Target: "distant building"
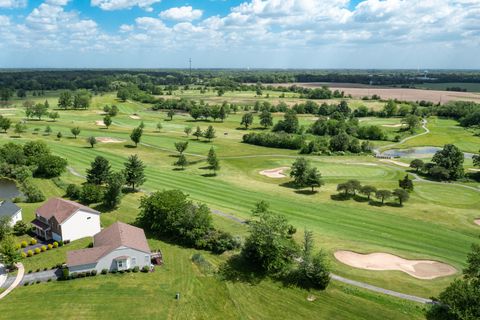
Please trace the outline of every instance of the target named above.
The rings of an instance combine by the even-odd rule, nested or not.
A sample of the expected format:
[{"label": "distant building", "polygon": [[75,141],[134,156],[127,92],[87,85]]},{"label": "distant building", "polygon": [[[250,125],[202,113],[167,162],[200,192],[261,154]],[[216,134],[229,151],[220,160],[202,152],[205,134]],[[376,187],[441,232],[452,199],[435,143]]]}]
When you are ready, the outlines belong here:
[{"label": "distant building", "polygon": [[22,220],[22,209],[16,205],[16,204],[9,200],[5,200],[0,202],[0,217],[8,217],[10,220],[10,226],[13,227],[16,223],[17,222]]},{"label": "distant building", "polygon": [[93,236],[101,231],[100,222],[100,212],[70,200],[59,198],[51,198],[35,211],[36,218],[32,222],[34,232],[41,238],[46,240],[65,241],[73,241],[81,238]]},{"label": "distant building", "polygon": [[143,229],[138,228],[131,225],[120,222],[116,222],[94,236],[93,247],[79,250],[71,251],[67,253],[67,265],[70,272],[84,272],[94,270],[100,273],[103,269],[120,271],[137,267],[141,268],[145,266],[151,267],[151,252]]}]

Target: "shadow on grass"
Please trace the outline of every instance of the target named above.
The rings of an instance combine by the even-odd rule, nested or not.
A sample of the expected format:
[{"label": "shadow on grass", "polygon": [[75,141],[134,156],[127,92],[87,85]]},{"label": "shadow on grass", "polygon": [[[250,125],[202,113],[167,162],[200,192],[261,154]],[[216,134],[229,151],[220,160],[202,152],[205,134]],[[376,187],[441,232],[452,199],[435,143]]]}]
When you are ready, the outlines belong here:
[{"label": "shadow on grass", "polygon": [[137,148],[137,146],[129,144],[125,144],[124,147],[127,148]]},{"label": "shadow on grass", "polygon": [[172,171],[183,171],[187,168],[173,168]]},{"label": "shadow on grass", "polygon": [[352,197],[352,195],[348,194],[341,193],[337,194],[334,194],[330,196],[331,199],[335,201],[346,201],[351,199]]},{"label": "shadow on grass", "polygon": [[368,198],[357,195],[356,195],[352,197],[354,201],[355,200],[356,202],[360,202],[362,203],[371,201],[371,199],[368,199]]},{"label": "shadow on grass", "polygon": [[319,192],[315,190],[314,191],[307,189],[309,190],[305,189],[302,189],[304,190],[297,190],[293,191],[297,194],[304,195],[313,195]]},{"label": "shadow on grass", "polygon": [[221,279],[232,282],[242,282],[252,284],[257,284],[261,282],[267,275],[261,272],[246,261],[244,259],[241,255],[238,254],[231,257],[224,263],[219,267],[218,274]]},{"label": "shadow on grass", "polygon": [[281,183],[280,186],[283,187],[291,189],[295,189],[297,190],[300,188],[293,182],[295,181],[286,181],[288,182]]},{"label": "shadow on grass", "polygon": [[203,177],[214,177],[218,175],[215,173],[205,173],[207,174],[202,174]]}]

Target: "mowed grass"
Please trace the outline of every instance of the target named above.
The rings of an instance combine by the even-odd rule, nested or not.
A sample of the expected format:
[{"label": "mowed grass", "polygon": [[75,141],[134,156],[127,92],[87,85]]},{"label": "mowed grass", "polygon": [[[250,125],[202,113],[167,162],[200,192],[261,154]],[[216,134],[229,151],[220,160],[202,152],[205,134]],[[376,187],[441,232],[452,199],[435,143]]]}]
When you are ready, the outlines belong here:
[{"label": "mowed grass", "polygon": [[[241,136],[248,131],[238,129],[242,113],[232,115],[224,122],[194,122],[187,115],[177,114],[172,121],[166,121],[165,113],[149,111],[146,105],[132,102],[120,103],[111,95],[95,96],[91,109],[86,111],[60,111],[61,117],[58,122],[28,121],[28,131],[16,139],[13,133],[0,135],[0,143],[15,141],[21,143],[33,139],[43,139],[56,154],[66,157],[74,170],[82,174],[96,155],[101,155],[109,159],[114,170],[120,170],[129,155],[136,154],[145,162],[147,181],[142,188],[151,191],[176,188],[188,193],[193,200],[207,203],[210,207],[247,220],[256,202],[263,200],[270,202],[272,210],[284,214],[297,228],[297,238],[300,242],[304,227],[314,231],[317,244],[328,252],[334,272],[347,277],[402,292],[428,297],[439,293],[454,277],[425,281],[417,280],[400,272],[374,272],[351,268],[335,261],[332,254],[337,250],[344,249],[362,252],[389,252],[407,258],[440,260],[462,270],[471,242],[478,242],[478,228],[473,225],[473,218],[478,212],[478,194],[456,186],[444,187],[425,183],[418,183],[410,201],[402,208],[389,205],[381,207],[354,200],[338,201],[331,198],[336,192],[336,184],[353,178],[380,188],[394,189],[405,173],[404,169],[382,163],[371,157],[358,156],[346,157],[308,157],[324,176],[326,184],[316,195],[307,195],[297,192],[286,184],[290,179],[272,179],[257,174],[261,170],[290,165],[298,155],[296,151],[246,145],[240,142]],[[305,299],[306,291],[283,288],[278,284],[268,280],[257,286],[225,283],[212,284],[212,294],[221,296],[219,306],[208,297],[196,297],[206,303],[209,315],[230,318],[230,303],[234,304],[233,318],[269,318],[289,315],[293,318],[311,318],[309,306],[322,302],[314,309],[322,318],[355,318],[344,305],[345,299],[352,299],[352,311],[364,304],[372,317],[381,315],[385,318],[414,318],[419,315],[408,308],[405,314],[397,314],[398,306],[392,299],[334,284],[325,296],[332,294],[332,301],[325,297],[314,303],[299,303],[298,313],[289,313],[277,305],[277,301],[294,304]],[[182,129],[186,126],[200,126],[204,129],[211,124],[217,129],[217,137],[211,144],[189,137],[188,160],[194,162],[184,171],[174,171],[172,164],[175,160],[174,142],[188,140]],[[164,279],[159,277],[157,282],[138,283],[138,294],[147,291],[151,300],[158,296],[166,302],[166,318],[188,318],[199,305],[198,301],[176,313],[169,313],[176,308],[169,304],[174,287],[167,283],[163,292],[159,288],[147,289]],[[91,289],[99,290],[98,301],[109,305],[109,300],[117,298],[115,290],[99,289],[98,278],[59,284],[44,284],[21,289],[50,292],[49,288],[64,285],[69,286],[82,297],[77,301],[88,301],[81,288],[92,283]],[[133,222],[138,212],[138,204],[141,193],[127,195],[119,209],[102,215],[102,223],[105,227],[115,221]],[[179,280],[183,276],[175,271],[183,265],[191,265],[189,258],[191,250],[174,247],[150,238],[152,247],[169,247],[172,255],[182,257],[186,261],[171,263],[173,273],[164,276],[190,283],[194,295],[203,287],[197,277]],[[103,129],[95,125],[95,121],[102,119],[101,108],[106,104],[117,103],[121,111],[109,129]],[[220,157],[222,168],[216,177],[205,177],[206,172],[204,158],[213,145]],[[40,268],[45,263],[56,261],[63,262],[65,253],[59,249],[31,259],[29,268]],[[138,114],[147,126],[139,148],[133,148],[129,138],[130,131],[142,121],[129,118],[134,113]],[[218,227],[243,237],[248,233],[246,227],[224,218],[215,217],[214,222]],[[84,140],[90,135],[98,137],[116,137],[125,142],[112,144],[99,143],[95,148],[89,148]],[[63,192],[51,183],[39,180],[49,196],[61,196]],[[50,124],[54,135],[32,134],[33,127],[43,129]],[[144,304],[138,303],[144,318],[158,318],[158,313],[144,309]],[[67,172],[61,178],[66,182],[81,183],[81,179]],[[260,311],[259,296],[276,302]],[[28,216],[33,217],[33,210],[38,204],[21,204]],[[78,139],[73,139],[69,130],[78,125],[82,131]],[[77,303],[74,295],[68,295],[62,300],[65,305]],[[14,116],[9,116],[15,121],[23,118],[22,110],[13,110]],[[310,115],[301,118],[302,123],[308,124],[316,120]],[[103,311],[86,309],[86,318],[95,312],[101,316]],[[114,277],[105,277],[120,287],[122,282]],[[59,131],[65,135],[60,142],[53,136]],[[162,123],[163,130],[157,133],[155,127],[158,122]],[[112,317],[118,314],[112,309],[108,309]],[[196,318],[204,318],[202,308]],[[225,258],[210,256],[216,262]],[[275,121],[281,118],[282,114],[275,114]],[[366,318],[361,311],[356,318]],[[208,282],[211,277],[198,276]],[[19,302],[23,295],[15,296]],[[119,293],[119,305],[123,296]]]}]

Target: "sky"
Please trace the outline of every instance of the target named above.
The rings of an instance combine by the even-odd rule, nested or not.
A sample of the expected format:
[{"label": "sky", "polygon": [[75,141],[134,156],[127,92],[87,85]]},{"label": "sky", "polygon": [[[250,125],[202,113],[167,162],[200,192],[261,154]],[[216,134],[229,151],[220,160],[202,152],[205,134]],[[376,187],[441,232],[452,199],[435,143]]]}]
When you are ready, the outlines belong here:
[{"label": "sky", "polygon": [[480,0],[232,0],[42,0],[0,0],[0,68],[186,68],[191,57],[193,68],[314,68],[475,69],[480,69]]}]

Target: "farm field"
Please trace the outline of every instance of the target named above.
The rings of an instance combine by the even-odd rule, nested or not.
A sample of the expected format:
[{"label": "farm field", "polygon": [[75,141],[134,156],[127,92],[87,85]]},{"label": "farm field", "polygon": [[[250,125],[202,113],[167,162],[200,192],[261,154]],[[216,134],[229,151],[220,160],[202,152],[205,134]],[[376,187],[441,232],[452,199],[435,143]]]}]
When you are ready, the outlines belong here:
[{"label": "farm field", "polygon": [[[0,134],[0,143],[15,142],[21,143],[37,139],[45,141],[54,153],[68,159],[69,169],[60,179],[66,183],[81,183],[86,169],[97,154],[106,157],[115,171],[120,170],[129,154],[137,154],[145,162],[147,182],[142,186],[144,192],[177,188],[189,194],[193,200],[204,202],[211,208],[247,220],[256,202],[263,200],[269,202],[274,211],[284,214],[297,229],[296,239],[300,242],[304,227],[313,230],[318,247],[325,249],[335,274],[392,290],[427,298],[436,295],[452,281],[456,275],[429,280],[420,280],[398,271],[371,271],[349,267],[333,258],[337,250],[349,250],[362,253],[387,252],[408,259],[429,259],[446,263],[460,271],[465,265],[465,258],[472,243],[478,243],[479,227],[472,222],[479,216],[480,192],[452,184],[417,181],[409,202],[402,208],[393,205],[375,206],[359,199],[339,200],[335,198],[337,184],[353,178],[380,188],[394,189],[406,173],[406,168],[367,156],[307,156],[322,175],[326,184],[314,195],[305,194],[288,186],[289,178],[274,179],[258,174],[263,170],[290,166],[298,155],[298,151],[261,147],[241,143],[242,135],[250,131],[260,131],[257,117],[249,131],[239,128],[243,111],[231,115],[223,122],[195,121],[187,114],[177,113],[170,122],[165,112],[151,111],[149,105],[131,101],[119,102],[113,93],[95,96],[88,111],[58,110],[60,117],[57,121],[27,120],[27,132],[17,135],[10,132]],[[18,288],[0,304],[0,314],[29,318],[47,301],[55,301],[55,308],[46,310],[43,315],[64,318],[88,319],[94,317],[109,319],[141,313],[147,319],[170,318],[221,318],[256,319],[286,317],[294,319],[323,317],[333,319],[422,319],[422,306],[373,293],[335,282],[324,292],[285,287],[269,278],[256,284],[224,281],[213,275],[204,274],[190,259],[195,251],[150,238],[150,247],[163,249],[166,264],[151,274],[135,274],[100,276],[66,282],[48,283]],[[413,138],[394,147],[438,146],[453,142],[464,152],[478,152],[480,140],[473,132],[458,126],[455,121],[430,117],[428,121],[429,134]],[[104,228],[117,220],[132,223],[138,212],[139,200],[143,193],[127,194],[118,209],[101,215]],[[24,260],[27,271],[51,266],[64,261],[67,247]],[[239,103],[255,101],[254,92],[228,93],[219,98],[213,92],[202,97],[206,102],[217,103],[224,101]],[[215,126],[217,137],[212,143],[186,136],[183,131],[186,126],[206,128],[209,124]],[[192,163],[183,171],[172,170],[175,152],[174,142],[189,141],[189,146],[185,154]],[[214,216],[215,224],[222,229],[244,238],[248,232],[247,227],[221,216]],[[220,159],[221,169],[216,177],[206,177],[205,156],[213,145]],[[401,118],[363,118],[361,124],[379,125],[388,131],[395,132]],[[105,104],[116,104],[120,111],[108,129],[96,124],[103,119],[102,109]],[[13,105],[0,110],[0,114],[17,122],[24,118],[20,100]],[[64,192],[51,181],[35,180],[48,196],[62,196]],[[142,142],[135,149],[129,138],[130,133],[142,120],[145,126]],[[228,254],[218,256],[202,252],[214,266],[219,266],[228,259]],[[85,142],[88,136],[114,139],[118,142],[99,142],[93,149]],[[38,204],[22,204],[25,221],[31,219]],[[47,98],[51,106],[56,106],[58,94],[54,92],[36,99],[43,102]],[[301,115],[300,125],[309,125],[315,121],[315,115]],[[193,92],[175,92],[174,96],[201,99]],[[79,137],[74,139],[69,130],[78,126],[81,130]],[[302,100],[292,96],[280,100],[293,104]],[[383,104],[376,102],[364,102],[373,108],[381,108]],[[275,96],[279,92],[270,92],[269,102],[276,103]],[[70,248],[79,248],[89,243],[82,240]],[[306,300],[308,293],[318,298],[313,303]],[[273,114],[274,123],[283,118],[283,114]],[[54,133],[47,135],[43,131],[48,124]],[[176,291],[183,295],[180,301],[173,300]],[[55,138],[58,131],[64,135],[62,139]],[[156,128],[157,123],[163,124],[160,133]],[[353,106],[364,101],[351,100]],[[41,295],[45,299],[30,299]]]}]

